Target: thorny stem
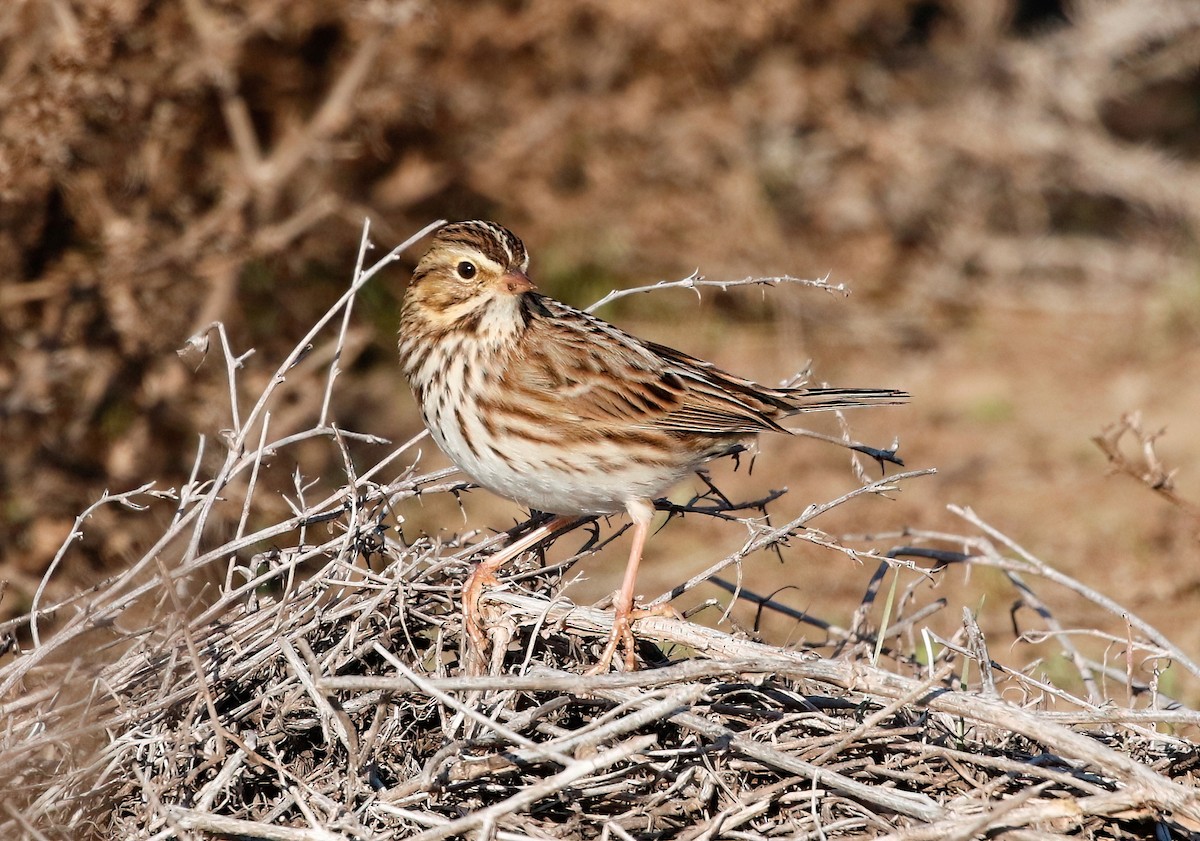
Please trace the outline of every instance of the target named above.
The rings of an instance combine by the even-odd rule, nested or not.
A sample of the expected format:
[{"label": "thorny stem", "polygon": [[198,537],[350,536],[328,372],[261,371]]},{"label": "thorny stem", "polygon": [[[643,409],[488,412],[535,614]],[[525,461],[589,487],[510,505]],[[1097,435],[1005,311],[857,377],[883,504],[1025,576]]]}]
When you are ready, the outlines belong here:
[{"label": "thorny stem", "polygon": [[[1200,666],[1153,626],[1110,598],[1053,568],[976,515],[971,509],[952,505],[947,508],[952,512],[978,528],[994,540],[1009,548],[1021,557],[1020,566],[1079,594],[1113,614],[1126,620],[1157,645],[1166,651],[1196,677],[1200,678]],[[1005,566],[1003,558],[985,541],[975,541],[987,558]]]},{"label": "thorny stem", "polygon": [[584,310],[591,313],[614,301],[633,295],[675,289],[693,290],[700,299],[702,288],[715,288],[725,291],[731,288],[746,286],[772,287],[785,284],[798,285],[824,290],[834,294],[849,295],[849,290],[842,284],[832,285],[827,282],[828,277],[817,280],[796,278],[787,275],[767,277],[749,277],[737,280],[717,281],[705,279],[698,271],[685,278],[674,281],[659,281],[655,283],[632,288],[612,291]]}]

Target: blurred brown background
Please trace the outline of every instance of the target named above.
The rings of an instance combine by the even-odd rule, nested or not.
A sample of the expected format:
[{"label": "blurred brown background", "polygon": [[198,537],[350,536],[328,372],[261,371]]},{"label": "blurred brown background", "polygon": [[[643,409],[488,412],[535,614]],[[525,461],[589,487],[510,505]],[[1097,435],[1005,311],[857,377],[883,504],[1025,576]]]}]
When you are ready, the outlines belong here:
[{"label": "blurred brown background", "polygon": [[[227,415],[224,370],[211,360],[193,372],[174,353],[194,331],[224,320],[239,351],[255,347],[242,381],[249,394],[349,282],[364,216],[387,248],[436,218],[491,218],[513,228],[531,247],[534,277],[547,292],[582,306],[611,289],[701,272],[713,280],[786,273],[847,283],[855,293],[845,301],[812,290],[635,296],[602,313],[623,326],[772,383],[814,361],[817,381],[909,389],[912,407],[853,416],[855,435],[884,446],[898,433],[908,465],[940,469],[888,501],[863,501],[819,526],[863,533],[910,527],[964,529],[943,507],[964,503],[1032,550],[1154,621],[1194,656],[1200,654],[1197,522],[1129,479],[1107,477],[1104,457],[1088,439],[1129,409],[1169,432],[1159,446],[1183,497],[1200,498],[1200,292],[1195,243],[1200,214],[1200,3],[1147,0],[1065,3],[1011,0],[687,2],[416,2],[41,0],[4,4],[0,20],[0,575],[10,582],[0,614],[21,613],[77,513],[105,489],[180,485],[193,463],[197,433],[216,434]],[[341,425],[402,440],[420,425],[394,363],[394,335],[407,271],[399,267],[366,288],[357,308],[334,412]],[[808,441],[768,441],[754,477],[714,470],[744,497],[789,484],[781,518],[854,487],[843,452]],[[799,585],[784,601],[845,622],[872,571],[798,548],[783,569],[770,557],[746,575]],[[652,541],[642,592],[654,594],[741,541],[745,531],[671,526]],[[61,594],[125,563],[147,538],[105,509],[52,585]],[[466,502],[472,525],[506,525],[514,513],[475,493]],[[997,588],[990,627],[1004,628],[1011,594]],[[595,590],[610,589],[621,562],[593,569]],[[1064,624],[1094,621],[1065,605]],[[304,423],[304,406],[273,429]],[[776,641],[803,633],[781,620]],[[437,529],[435,511],[410,520]]]}]

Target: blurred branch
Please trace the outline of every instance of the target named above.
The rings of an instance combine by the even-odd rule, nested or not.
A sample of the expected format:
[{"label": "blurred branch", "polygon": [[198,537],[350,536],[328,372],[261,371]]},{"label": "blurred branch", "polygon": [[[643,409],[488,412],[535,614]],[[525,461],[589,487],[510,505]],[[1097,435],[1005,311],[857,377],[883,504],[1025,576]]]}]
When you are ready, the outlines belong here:
[{"label": "blurred branch", "polygon": [[[1168,470],[1156,453],[1156,441],[1165,434],[1165,427],[1153,432],[1144,429],[1140,412],[1123,414],[1120,420],[1105,427],[1092,440],[1108,459],[1110,473],[1119,473],[1132,477],[1185,513],[1191,519],[1200,522],[1200,506],[1178,494],[1174,484],[1175,470]],[[1122,440],[1128,435],[1134,440],[1136,455],[1131,457],[1122,448]]]}]

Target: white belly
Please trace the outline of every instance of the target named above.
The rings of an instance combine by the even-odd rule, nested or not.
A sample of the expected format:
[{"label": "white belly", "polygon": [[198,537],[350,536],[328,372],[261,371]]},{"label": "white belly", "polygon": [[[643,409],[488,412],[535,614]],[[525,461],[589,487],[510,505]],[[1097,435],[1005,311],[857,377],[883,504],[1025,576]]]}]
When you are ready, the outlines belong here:
[{"label": "white belly", "polygon": [[625,511],[631,501],[658,497],[686,476],[690,468],[664,473],[663,468],[621,463],[603,450],[605,446],[583,447],[558,446],[514,438],[506,439],[503,445],[504,458],[495,455],[495,444],[478,420],[464,412],[463,427],[453,421],[430,425],[431,433],[441,449],[474,481],[497,494],[534,510],[567,515],[608,514]]},{"label": "white belly", "polygon": [[535,435],[522,435],[517,424],[507,430],[504,421],[494,418],[485,425],[472,399],[455,408],[447,396],[452,393],[474,393],[482,384],[478,368],[462,357],[450,362],[444,370],[444,387],[428,394],[423,410],[426,424],[439,447],[475,482],[499,495],[539,511],[567,515],[608,514],[625,511],[631,501],[658,497],[686,476],[695,466],[689,463],[676,468],[659,464],[647,465],[631,459],[604,440],[566,443],[547,439],[547,429],[538,429]]}]

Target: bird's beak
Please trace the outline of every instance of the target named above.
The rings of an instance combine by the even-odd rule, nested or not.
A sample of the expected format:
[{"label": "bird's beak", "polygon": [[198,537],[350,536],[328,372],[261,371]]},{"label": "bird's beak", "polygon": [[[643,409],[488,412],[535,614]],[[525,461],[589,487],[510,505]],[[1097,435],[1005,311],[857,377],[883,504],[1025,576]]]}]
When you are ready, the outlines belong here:
[{"label": "bird's beak", "polygon": [[519,270],[514,270],[505,274],[501,279],[502,286],[509,294],[516,295],[531,291],[537,288],[525,273]]}]

